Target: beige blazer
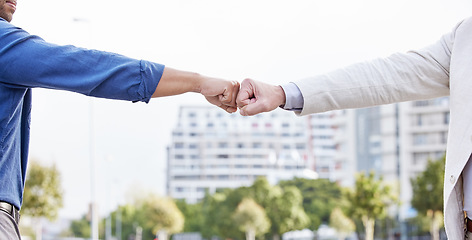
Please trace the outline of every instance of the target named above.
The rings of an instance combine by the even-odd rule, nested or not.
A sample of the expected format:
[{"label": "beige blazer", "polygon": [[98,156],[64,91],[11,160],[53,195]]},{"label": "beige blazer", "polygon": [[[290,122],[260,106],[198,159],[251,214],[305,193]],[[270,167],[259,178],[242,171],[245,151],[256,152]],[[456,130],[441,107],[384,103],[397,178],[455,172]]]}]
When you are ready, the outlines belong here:
[{"label": "beige blazer", "polygon": [[294,82],[301,90],[304,100],[304,107],[299,115],[304,115],[338,109],[365,107],[404,101],[428,99],[444,96],[450,96],[450,122],[447,147],[444,189],[444,206],[445,226],[448,240],[464,239],[464,219],[462,198],[463,194],[461,173],[472,151],[472,17],[458,24],[450,33],[446,34],[435,44],[420,50],[403,53],[398,53],[385,58],[357,64],[319,76]]}]

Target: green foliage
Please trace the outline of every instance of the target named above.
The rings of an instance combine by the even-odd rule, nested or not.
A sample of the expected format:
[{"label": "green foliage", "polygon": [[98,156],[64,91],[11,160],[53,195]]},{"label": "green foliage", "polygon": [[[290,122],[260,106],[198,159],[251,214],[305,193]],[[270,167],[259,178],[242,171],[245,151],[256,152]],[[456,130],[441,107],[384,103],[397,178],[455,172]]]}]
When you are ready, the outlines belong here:
[{"label": "green foliage", "polygon": [[421,214],[426,215],[428,210],[439,211],[443,211],[443,191],[445,164],[445,156],[441,159],[436,161],[428,160],[428,162],[425,170],[416,177],[411,179],[411,183],[413,192],[413,196],[411,201],[411,205]]},{"label": "green foliage", "polygon": [[91,236],[91,232],[90,223],[86,218],[84,215],[81,219],[77,220],[73,220],[70,225],[70,230],[74,237],[87,238],[88,238]]},{"label": "green foliage", "polygon": [[222,192],[214,194],[213,196],[207,195],[204,200],[203,205],[203,213],[206,217],[205,222],[206,229],[202,232],[204,237],[218,236],[222,238],[243,238],[244,236],[234,228],[234,224],[231,220],[231,217],[240,202],[245,198],[251,198],[265,209],[271,224],[270,235],[279,235],[287,231],[303,229],[308,225],[309,220],[304,211],[302,205],[302,197],[300,191],[295,188],[282,189],[280,186],[271,186],[265,178],[259,178],[249,187],[242,187],[234,189],[227,189]]},{"label": "green foliage", "polygon": [[376,181],[375,174],[372,172],[367,175],[365,174],[357,174],[355,185],[353,191],[347,191],[346,196],[351,205],[349,209],[349,214],[360,219],[365,216],[371,219],[381,219],[385,217],[387,207],[394,203],[397,199],[392,195],[390,186],[384,186],[382,177]]},{"label": "green foliage", "polygon": [[336,207],[341,206],[341,201],[342,195],[341,188],[337,184],[326,179],[319,179],[313,180],[300,178],[296,178],[288,181],[283,181],[279,184],[281,187],[294,186],[298,188],[302,194],[303,198],[303,207],[310,220],[310,229],[316,229],[323,223],[328,223],[332,210]]},{"label": "green foliage", "polygon": [[191,204],[187,204],[185,200],[175,200],[177,206],[182,213],[184,217],[185,221],[184,225],[183,232],[200,232],[206,227],[202,224],[204,223],[204,219],[202,203]]},{"label": "green foliage", "polygon": [[232,216],[232,218],[237,228],[245,233],[253,233],[254,236],[260,236],[267,232],[270,226],[270,222],[266,214],[265,210],[252,199],[248,198],[244,198],[238,206],[236,210]]},{"label": "green foliage", "polygon": [[[116,229],[117,218],[119,216],[121,228],[121,233],[122,239],[132,239],[135,237],[137,228],[142,227],[142,239],[154,239],[157,231],[165,229],[169,235],[183,230],[184,220],[183,216],[173,200],[152,195],[147,196],[147,197],[140,199],[134,203],[123,206],[119,206],[116,210],[111,213],[111,224],[112,229]],[[70,230],[74,237],[89,238],[90,236],[90,223],[84,216],[82,219],[73,221],[70,226]],[[105,218],[100,223],[100,235],[103,239],[105,230]]]},{"label": "green foliage", "polygon": [[[294,230],[299,230],[310,226],[310,218],[317,219],[319,225],[320,221],[328,222],[331,211],[335,206],[341,206],[341,189],[334,183],[324,180],[315,180],[297,179],[286,181],[279,185],[273,186],[264,178],[258,178],[251,186],[220,190],[214,194],[206,194],[202,202],[195,204],[188,204],[184,201],[178,200],[169,205],[161,198],[154,196],[143,197],[132,204],[121,206],[111,214],[112,218],[112,228],[116,230],[116,218],[119,212],[121,217],[122,239],[133,238],[137,227],[142,227],[142,233],[143,239],[153,239],[157,230],[164,228],[172,221],[172,213],[165,213],[174,208],[170,205],[177,206],[175,214],[186,217],[183,228],[185,232],[200,232],[204,238],[209,239],[216,236],[221,238],[244,239],[244,234],[239,228],[235,227],[236,213],[242,214],[243,210],[238,210],[238,206],[246,199],[251,199],[264,210],[269,223],[269,230],[264,237],[278,239],[283,233]],[[310,209],[312,214],[309,218],[304,209]],[[246,214],[254,214],[259,210],[253,210],[252,212],[246,211]],[[84,224],[84,229],[89,228],[88,224]],[[238,222],[243,225],[240,217]],[[301,188],[304,191],[302,195]]]},{"label": "green foliage", "polygon": [[445,155],[442,159],[434,161],[429,159],[425,170],[416,177],[411,179],[411,183],[413,191],[413,196],[410,204],[418,211],[419,215],[426,216],[426,219],[429,226],[429,231],[433,239],[439,239],[439,228],[443,226],[443,220],[442,216],[443,208],[443,188],[445,165]]},{"label": "green foliage", "polygon": [[203,202],[203,213],[205,217],[205,224],[206,228],[203,229],[202,234],[205,238],[210,238],[213,236],[218,236],[222,238],[243,238],[244,236],[238,229],[234,228],[234,224],[231,218],[234,211],[239,203],[243,198],[241,194],[242,188],[238,189],[227,189],[223,192],[217,193],[210,195],[207,194]]},{"label": "green foliage", "polygon": [[[137,221],[141,218],[138,215],[138,210],[136,209],[137,205],[131,205],[119,206],[115,211],[111,213],[112,221],[112,229],[116,229],[116,225],[118,216],[119,216],[121,228],[121,233],[122,239],[128,239],[134,236],[136,232],[136,227],[142,225]],[[146,236],[152,237],[152,231],[144,229]]]},{"label": "green foliage", "polygon": [[165,230],[169,234],[180,232],[183,228],[184,223],[184,219],[183,215],[177,207],[175,203],[172,199],[154,196],[143,200],[141,207],[140,205],[139,214],[143,229],[151,230],[154,236],[159,230]]},{"label": "green foliage", "polygon": [[397,200],[395,198],[391,193],[390,187],[383,184],[382,178],[377,180],[374,173],[370,171],[369,175],[363,174],[357,174],[354,190],[346,192],[346,198],[350,204],[348,211],[348,215],[358,219],[362,220],[364,227],[365,227],[366,239],[373,239],[374,231],[375,219],[381,219],[385,217],[387,208]]},{"label": "green foliage", "polygon": [[356,227],[354,222],[350,219],[342,212],[341,207],[340,209],[339,207],[334,209],[330,215],[330,226],[337,230],[338,234],[341,234],[340,239],[344,239],[345,236],[354,231],[355,231]]},{"label": "green foliage", "polygon": [[266,208],[268,211],[269,218],[270,218],[273,225],[271,228],[271,234],[279,236],[286,232],[294,230],[300,230],[308,226],[310,221],[303,208],[302,203],[303,198],[299,190],[295,187],[285,187],[281,195],[274,198],[271,202]]},{"label": "green foliage", "polygon": [[57,218],[58,211],[63,205],[63,201],[62,196],[63,192],[60,185],[60,174],[54,164],[50,167],[41,165],[38,161],[30,161],[25,186],[23,204],[21,213],[33,217],[45,217],[51,220]]}]

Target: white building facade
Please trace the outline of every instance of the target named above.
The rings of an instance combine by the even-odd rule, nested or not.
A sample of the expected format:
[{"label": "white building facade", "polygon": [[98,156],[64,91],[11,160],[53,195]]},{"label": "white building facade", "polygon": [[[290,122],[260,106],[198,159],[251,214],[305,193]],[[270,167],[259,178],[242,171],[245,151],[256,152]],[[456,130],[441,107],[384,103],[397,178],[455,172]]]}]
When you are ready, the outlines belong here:
[{"label": "white building facade", "polygon": [[291,112],[278,109],[270,113],[266,113],[251,117],[244,117],[237,114],[228,114],[217,108],[210,106],[181,106],[179,120],[173,131],[172,142],[168,149],[168,195],[177,199],[185,199],[191,203],[197,202],[204,197],[205,192],[213,193],[219,189],[251,185],[258,176],[265,176],[274,185],[280,180],[290,179],[294,177],[325,178],[344,186],[354,186],[355,174],[362,171],[367,172],[372,170],[390,184],[397,193],[402,204],[398,213],[400,221],[416,214],[409,203],[413,195],[410,180],[424,170],[428,159],[436,160],[441,158],[445,153],[449,120],[449,102],[447,97],[429,100],[386,105],[370,108],[341,110],[301,117],[297,117]]},{"label": "white building facade", "polygon": [[401,204],[398,214],[399,219],[403,220],[417,215],[410,203],[413,194],[410,180],[424,171],[428,160],[439,160],[444,156],[446,148],[449,119],[449,99],[447,97],[428,100],[386,105],[370,108],[337,111],[335,115],[334,136],[333,140],[336,147],[333,161],[341,163],[343,170],[333,174],[341,174],[342,178],[336,179],[342,186],[351,186],[354,182],[354,174],[358,172],[365,172],[374,171],[377,175],[381,175],[386,183],[391,185],[398,196]]},{"label": "white building facade", "polygon": [[295,117],[293,113],[282,110],[278,110],[252,117],[244,117],[238,114],[228,114],[220,109],[212,106],[183,106],[180,110],[179,120],[173,131],[172,142],[168,148],[168,178],[167,189],[168,195],[176,199],[183,199],[192,204],[202,199],[206,192],[211,193],[224,188],[234,188],[251,185],[258,176],[265,176],[273,185],[279,181],[298,177],[317,178],[316,173],[312,169],[313,162],[308,143],[309,134],[307,126],[308,122],[306,118]]}]

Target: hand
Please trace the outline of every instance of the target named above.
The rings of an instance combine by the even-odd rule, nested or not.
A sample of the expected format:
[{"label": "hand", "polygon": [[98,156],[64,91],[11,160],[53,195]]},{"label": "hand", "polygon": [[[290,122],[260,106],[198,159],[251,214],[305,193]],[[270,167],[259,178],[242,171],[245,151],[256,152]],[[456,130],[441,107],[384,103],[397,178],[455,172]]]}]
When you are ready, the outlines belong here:
[{"label": "hand", "polygon": [[239,91],[240,85],[237,81],[229,81],[220,79],[212,78],[207,78],[200,84],[200,93],[205,96],[208,102],[219,107],[223,109],[229,113],[233,113],[237,111],[237,107],[236,100]]},{"label": "hand", "polygon": [[194,92],[201,93],[211,103],[221,108],[230,113],[236,112],[237,110],[236,98],[238,94],[240,85],[238,82],[208,77],[195,73],[177,70],[167,67],[165,67],[164,71],[157,87],[152,97],[161,97],[177,95],[189,92]]},{"label": "hand", "polygon": [[241,84],[241,88],[238,95],[236,100],[237,104],[240,109],[240,114],[244,116],[250,116],[258,114],[264,112],[268,112],[273,110],[280,106],[285,104],[285,94],[283,90],[280,86],[271,85],[261,82],[256,81],[251,79],[245,79]]}]

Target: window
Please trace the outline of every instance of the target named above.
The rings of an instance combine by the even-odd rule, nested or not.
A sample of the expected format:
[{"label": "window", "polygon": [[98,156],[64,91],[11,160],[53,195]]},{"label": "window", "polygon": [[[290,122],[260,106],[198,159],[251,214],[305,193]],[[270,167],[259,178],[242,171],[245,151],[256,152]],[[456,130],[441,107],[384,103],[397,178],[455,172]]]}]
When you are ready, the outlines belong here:
[{"label": "window", "polygon": [[450,114],[450,112],[446,112],[445,114],[444,112],[444,124],[449,124]]},{"label": "window", "polygon": [[413,145],[423,145],[427,143],[427,135],[425,134],[414,134],[413,137]]},{"label": "window", "polygon": [[304,150],[305,148],[305,144],[299,143],[296,144],[296,149],[300,150]]},{"label": "window", "polygon": [[253,148],[262,148],[262,143],[258,142],[254,142],[256,143],[253,143]]},{"label": "window", "polygon": [[218,145],[219,148],[228,148],[228,143],[226,142],[220,142]]}]

